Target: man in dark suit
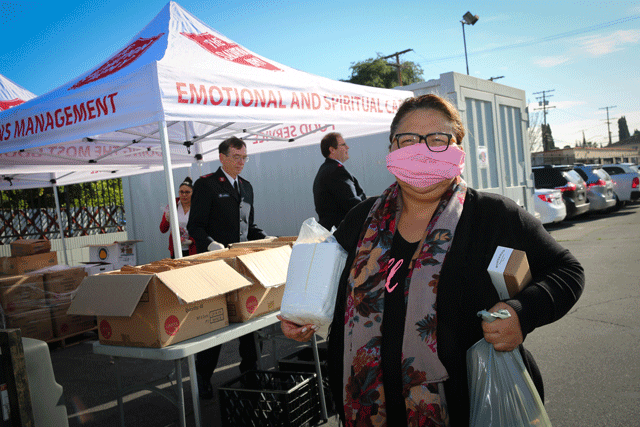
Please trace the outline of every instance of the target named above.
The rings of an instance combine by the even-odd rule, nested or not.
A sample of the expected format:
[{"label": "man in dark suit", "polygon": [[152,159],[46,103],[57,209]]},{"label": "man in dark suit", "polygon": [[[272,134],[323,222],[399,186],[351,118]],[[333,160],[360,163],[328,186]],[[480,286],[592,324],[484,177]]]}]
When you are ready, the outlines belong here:
[{"label": "man in dark suit", "polygon": [[350,209],[365,199],[366,195],[358,183],[357,179],[347,171],[343,164],[349,157],[349,147],[339,133],[333,132],[324,136],[320,145],[322,154],[326,159],[319,169],[314,181],[313,188],[315,207],[319,217],[319,223],[330,231],[333,225],[337,227]]},{"label": "man in dark suit", "polygon": [[[194,183],[191,210],[187,227],[190,236],[194,238],[198,253],[223,248],[231,243],[266,238],[265,233],[254,224],[253,190],[251,184],[239,175],[243,169],[248,157],[245,142],[235,137],[231,137],[223,141],[219,146],[219,158],[222,165],[215,173],[203,176]],[[200,397],[204,399],[211,399],[213,395],[210,379],[216,367],[220,352],[221,345],[199,352],[196,357],[196,368]],[[256,370],[258,357],[253,334],[248,334],[239,338],[240,342],[239,350],[241,358],[240,371]]]}]

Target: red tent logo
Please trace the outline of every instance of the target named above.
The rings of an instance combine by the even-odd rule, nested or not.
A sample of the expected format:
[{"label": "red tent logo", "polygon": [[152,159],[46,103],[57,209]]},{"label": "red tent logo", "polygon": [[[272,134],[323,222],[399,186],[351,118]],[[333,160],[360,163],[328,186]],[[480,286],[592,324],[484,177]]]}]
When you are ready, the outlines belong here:
[{"label": "red tent logo", "polygon": [[218,57],[222,59],[244,65],[275,71],[281,71],[280,69],[269,63],[257,57],[242,47],[237,44],[227,42],[208,33],[197,34],[189,33],[180,33],[197,43],[203,48]]},{"label": "red tent logo", "polygon": [[11,100],[0,101],[0,111],[4,111],[10,108],[21,104],[25,102],[19,98],[15,98]]},{"label": "red tent logo", "polygon": [[124,68],[132,63],[136,60],[158,40],[165,33],[162,33],[154,37],[148,38],[140,38],[128,46],[117,54],[95,71],[71,87],[70,89],[76,89],[89,83],[96,81],[112,74]]}]

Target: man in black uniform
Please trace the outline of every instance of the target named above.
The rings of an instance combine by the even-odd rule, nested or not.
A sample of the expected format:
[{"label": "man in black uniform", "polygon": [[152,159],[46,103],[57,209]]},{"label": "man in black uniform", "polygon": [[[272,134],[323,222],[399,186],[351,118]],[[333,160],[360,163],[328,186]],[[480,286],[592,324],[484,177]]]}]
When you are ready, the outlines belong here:
[{"label": "man in black uniform", "polygon": [[324,136],[320,143],[322,155],[327,159],[320,167],[313,184],[313,189],[315,209],[318,214],[320,224],[330,231],[333,226],[338,226],[349,210],[366,198],[365,193],[359,185],[357,179],[347,171],[343,164],[349,157],[348,152],[349,148],[339,133],[333,132]]},{"label": "man in black uniform", "polygon": [[[254,224],[253,190],[251,184],[239,176],[247,160],[246,144],[235,136],[223,141],[219,146],[219,158],[222,165],[215,173],[203,176],[194,183],[192,197],[191,210],[187,227],[190,236],[194,238],[198,253],[223,248],[231,243],[266,238],[265,233]],[[200,397],[204,399],[211,399],[213,395],[210,379],[216,367],[220,352],[221,345],[199,352],[196,357],[196,368]],[[240,371],[256,370],[258,357],[254,341],[253,332],[239,338],[240,343],[239,350],[241,358]]]}]

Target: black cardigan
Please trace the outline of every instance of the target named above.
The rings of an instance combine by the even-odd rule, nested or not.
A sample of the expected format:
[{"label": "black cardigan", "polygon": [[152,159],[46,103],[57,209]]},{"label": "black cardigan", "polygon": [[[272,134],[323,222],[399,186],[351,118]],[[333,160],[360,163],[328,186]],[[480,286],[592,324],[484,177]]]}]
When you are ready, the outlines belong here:
[{"label": "black cardigan", "polygon": [[[461,217],[455,231],[454,238],[441,270],[437,296],[437,335],[438,355],[450,375],[444,384],[451,426],[468,426],[470,409],[466,365],[466,350],[483,337],[481,321],[476,314],[480,310],[489,309],[500,300],[488,274],[487,268],[497,247],[502,246],[526,251],[533,279],[530,285],[512,299],[505,301],[517,312],[524,336],[539,327],[559,319],[576,303],[584,287],[584,271],[577,259],[550,236],[539,221],[508,198],[498,195],[468,189]],[[334,316],[329,335],[329,355],[338,355],[328,359],[329,377],[332,393],[341,418],[344,419],[342,396],[343,385],[344,321],[347,279],[354,259],[356,246],[362,232],[362,226],[376,198],[370,198],[352,209],[333,235],[349,254],[340,282]],[[521,351],[528,369],[543,399],[542,379],[531,354],[521,346]]]}]

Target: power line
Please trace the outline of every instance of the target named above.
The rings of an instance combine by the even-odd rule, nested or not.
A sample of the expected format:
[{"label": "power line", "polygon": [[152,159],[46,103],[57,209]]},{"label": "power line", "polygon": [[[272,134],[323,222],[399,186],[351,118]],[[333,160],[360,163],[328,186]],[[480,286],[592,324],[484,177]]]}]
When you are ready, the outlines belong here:
[{"label": "power line", "polygon": [[[612,26],[622,24],[634,20],[640,19],[640,15],[634,15],[607,22],[566,32],[537,39],[501,46],[474,51],[471,53],[476,54],[482,54],[516,48],[529,46],[541,43],[557,40],[559,39],[595,31]],[[459,58],[462,55],[452,55],[449,56],[431,59],[427,60],[428,63],[447,61]]]},{"label": "power line", "polygon": [[396,59],[396,64],[390,63],[386,63],[391,66],[396,67],[397,70],[399,86],[402,86],[402,81],[401,70],[402,66],[400,63],[399,59],[399,55],[404,54],[408,52],[414,50],[412,49],[406,49],[406,50],[399,52],[383,57],[381,58],[383,59],[387,59],[393,57],[397,58]]},{"label": "power line", "polygon": [[[555,106],[550,107],[548,106],[547,93],[553,92],[555,90],[545,90],[539,92],[533,93],[533,95],[542,94],[542,97],[537,97],[539,105],[543,108],[538,108],[534,110],[543,110],[543,119],[544,123],[542,132],[543,144],[543,151],[547,151],[555,147],[549,139],[550,130],[548,127],[546,118],[547,114],[547,109],[555,108]],[[553,96],[552,94],[548,97]]]},{"label": "power line", "polygon": [[[547,123],[546,118],[547,113],[547,109],[556,108],[555,106],[551,106],[551,107],[548,106],[549,102],[547,99],[547,95],[546,94],[554,91],[556,90],[546,90],[538,92],[532,94],[534,95],[541,94],[543,95],[540,97],[536,97],[537,100],[538,98],[538,104],[543,108],[537,108],[534,110],[543,110],[543,116],[544,124],[546,127]],[[550,97],[554,95],[549,95],[549,97]]]},{"label": "power line", "polygon": [[609,145],[613,144],[612,143],[612,140],[610,128],[609,109],[612,108],[616,108],[616,106],[606,106],[608,107],[603,107],[599,109],[601,110],[606,109],[607,113],[607,121],[606,119],[607,124],[609,141]]}]

